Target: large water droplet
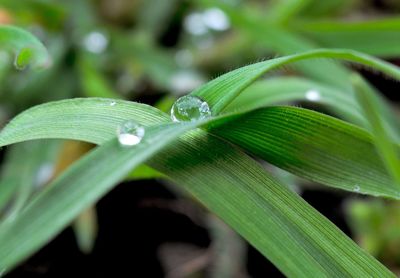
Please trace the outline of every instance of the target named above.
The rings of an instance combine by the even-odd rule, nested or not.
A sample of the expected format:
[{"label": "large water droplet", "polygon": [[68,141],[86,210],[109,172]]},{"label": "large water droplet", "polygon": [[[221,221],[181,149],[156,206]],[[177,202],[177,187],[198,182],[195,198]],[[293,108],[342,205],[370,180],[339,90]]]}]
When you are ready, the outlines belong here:
[{"label": "large water droplet", "polygon": [[312,101],[318,101],[322,98],[321,97],[320,93],[316,90],[311,90],[307,91],[305,96],[307,100]]},{"label": "large water droplet", "polygon": [[123,146],[133,146],[139,144],[143,138],[145,134],[145,130],[144,127],[137,123],[132,121],[129,121],[125,122],[119,126],[117,131],[118,135],[118,139],[119,143]]},{"label": "large water droplet", "polygon": [[356,185],[353,190],[355,191],[353,192],[360,192],[360,186]]},{"label": "large water droplet", "polygon": [[208,103],[204,101],[198,97],[189,95],[187,95],[178,99],[174,104],[171,109],[171,116],[172,120],[176,122],[185,121],[193,121],[205,119],[211,116],[211,111]]}]

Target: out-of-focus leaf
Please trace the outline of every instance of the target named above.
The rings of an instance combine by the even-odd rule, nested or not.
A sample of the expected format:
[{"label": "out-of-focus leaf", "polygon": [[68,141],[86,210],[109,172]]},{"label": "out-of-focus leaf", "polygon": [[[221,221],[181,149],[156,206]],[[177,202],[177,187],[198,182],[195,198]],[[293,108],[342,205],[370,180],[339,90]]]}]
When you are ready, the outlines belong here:
[{"label": "out-of-focus leaf", "polygon": [[400,43],[400,17],[364,21],[349,22],[341,21],[330,21],[326,20],[322,21],[296,21],[291,24],[292,28],[320,43],[321,46],[335,48],[345,48],[352,49],[374,55],[386,57],[396,57],[400,54],[400,50],[398,46]]},{"label": "out-of-focus leaf", "polygon": [[390,132],[387,131],[385,125],[382,121],[379,112],[374,96],[373,92],[358,75],[354,75],[353,79],[353,84],[357,93],[357,97],[362,108],[365,116],[371,128],[374,139],[374,143],[387,169],[392,176],[394,181],[400,189],[400,165],[398,145],[395,144],[391,139]]},{"label": "out-of-focus leaf", "polygon": [[0,212],[7,205],[11,205],[5,213],[10,217],[14,216],[18,213],[32,193],[49,181],[53,174],[55,160],[59,150],[60,142],[52,140],[52,141],[45,140],[43,141],[35,141],[23,143],[13,146],[8,149],[1,173],[0,184]]},{"label": "out-of-focus leaf", "polygon": [[98,226],[97,219],[97,213],[95,207],[90,207],[79,214],[79,216],[74,220],[73,227],[77,241],[78,247],[82,252],[87,254],[91,252],[94,246],[97,235]]},{"label": "out-of-focus leaf", "polygon": [[93,67],[93,63],[89,60],[83,58],[79,60],[78,66],[80,74],[80,79],[84,95],[88,97],[93,97],[114,98],[121,98],[108,83],[107,79],[106,79]]},{"label": "out-of-focus leaf", "polygon": [[0,48],[7,51],[13,52],[15,56],[15,66],[18,68],[23,68],[29,64],[36,67],[49,67],[51,63],[51,59],[46,49],[40,41],[30,33],[22,29],[13,26],[5,25],[0,25]]}]

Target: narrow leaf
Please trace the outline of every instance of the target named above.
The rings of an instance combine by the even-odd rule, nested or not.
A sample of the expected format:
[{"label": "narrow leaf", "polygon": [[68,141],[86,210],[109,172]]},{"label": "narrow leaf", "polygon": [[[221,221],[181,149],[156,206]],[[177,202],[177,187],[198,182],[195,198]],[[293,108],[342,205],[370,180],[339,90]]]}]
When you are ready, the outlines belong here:
[{"label": "narrow leaf", "polygon": [[357,93],[357,97],[362,108],[365,116],[367,118],[371,128],[374,139],[374,143],[387,169],[393,178],[398,187],[400,187],[400,167],[399,152],[398,148],[391,139],[390,134],[386,129],[385,125],[382,121],[375,103],[374,95],[372,91],[358,75],[354,75],[352,79],[353,80],[353,84]]},{"label": "narrow leaf", "polygon": [[233,116],[212,124],[210,132],[234,143],[273,164],[297,175],[326,185],[354,192],[399,199],[400,192],[393,182],[375,148],[371,136],[365,131],[355,126],[323,114],[304,109],[292,107],[270,107],[239,115]]},{"label": "narrow leaf", "polygon": [[400,80],[400,69],[389,63],[365,54],[350,50],[330,49],[332,50],[320,49],[278,58],[240,68],[223,75],[207,83],[192,93],[193,94],[202,98],[210,104],[214,115],[218,114],[242,92],[246,88],[262,75],[271,70],[285,65],[303,60],[319,58],[331,58],[354,62],[368,66],[396,79]]}]

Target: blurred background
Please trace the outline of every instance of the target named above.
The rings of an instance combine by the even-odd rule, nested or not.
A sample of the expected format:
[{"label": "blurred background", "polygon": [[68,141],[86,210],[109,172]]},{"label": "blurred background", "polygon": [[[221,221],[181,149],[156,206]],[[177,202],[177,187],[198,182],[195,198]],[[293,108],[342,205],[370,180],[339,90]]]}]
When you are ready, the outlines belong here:
[{"label": "blurred background", "polygon": [[[209,80],[235,68],[266,59],[321,47],[350,48],[381,57],[400,66],[400,0],[272,0],[268,1],[244,0],[42,0],[0,0],[0,23],[17,25],[30,31],[46,45],[53,59],[52,67],[43,71],[19,70],[13,67],[13,58],[10,53],[0,52],[0,126],[4,126],[15,114],[40,103],[75,97],[101,97],[125,99],[154,105],[167,113],[176,98],[191,91]],[[68,228],[35,255],[10,273],[6,277],[61,277],[75,275],[88,275],[95,277],[282,277],[277,269],[222,222],[173,185],[165,182],[160,174],[143,165],[92,208],[85,212]],[[393,271],[399,273],[400,261],[400,204],[329,189],[300,179],[266,164],[266,168],[290,184],[302,197]],[[37,191],[94,146],[85,143],[51,140],[19,144],[1,150],[0,198],[6,198],[10,187],[22,181]],[[298,76],[326,82],[341,77],[329,71],[316,70],[310,63],[302,63],[297,67],[289,67],[275,71],[267,77]],[[361,68],[352,68],[358,71],[383,93],[397,110],[399,84]],[[328,113],[323,104],[310,97],[309,101],[298,101],[295,105]],[[0,208],[0,216],[6,212]],[[339,66],[332,61],[333,67]]]}]

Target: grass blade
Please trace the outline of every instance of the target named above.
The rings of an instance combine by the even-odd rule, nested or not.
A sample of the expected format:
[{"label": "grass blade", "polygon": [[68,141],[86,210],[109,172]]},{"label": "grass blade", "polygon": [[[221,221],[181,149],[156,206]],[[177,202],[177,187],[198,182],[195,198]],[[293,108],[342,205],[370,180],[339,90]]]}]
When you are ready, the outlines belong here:
[{"label": "grass blade", "polygon": [[400,168],[399,151],[397,146],[391,139],[390,133],[386,131],[386,127],[381,118],[377,108],[373,92],[358,75],[354,75],[352,79],[359,102],[363,110],[364,114],[370,125],[374,139],[374,143],[387,169],[392,176],[400,190]]},{"label": "grass blade", "polygon": [[400,191],[393,182],[378,154],[375,150],[371,136],[365,131],[355,126],[323,114],[304,109],[292,107],[269,107],[239,115],[233,116],[211,124],[210,132],[234,143],[269,162],[294,174],[326,185],[350,191],[377,196],[383,196],[398,199]]},{"label": "grass blade", "polygon": [[273,69],[296,62],[309,59],[324,58],[333,58],[358,63],[370,67],[400,81],[400,69],[394,65],[368,55],[351,50],[331,49],[319,49],[305,52],[298,54],[282,57],[254,64],[234,70],[215,79],[207,83],[196,90],[191,94],[201,97],[211,105],[214,116],[218,114],[228,105],[246,88],[258,78],[267,72]]},{"label": "grass blade", "polygon": [[195,127],[195,123],[190,124],[170,124],[152,127],[148,129],[144,138],[140,144],[129,148],[120,146],[116,138],[112,139],[82,158],[56,179],[44,190],[38,194],[34,200],[22,211],[14,221],[4,222],[0,227],[0,269],[8,269],[14,266],[48,241],[69,224],[82,211],[94,203],[120,181],[136,166],[146,160],[185,132]]},{"label": "grass blade", "polygon": [[[197,130],[189,133],[150,160],[149,165],[162,173],[189,192],[230,225],[274,263],[282,272],[291,277],[328,276],[373,276],[392,277],[393,275],[377,261],[363,251],[331,223],[295,194],[277,182],[250,158],[231,145],[201,130]],[[61,176],[49,190],[37,197],[20,215],[16,221],[0,228],[0,261],[7,266],[12,266],[32,252],[68,224],[79,212],[106,192],[134,166],[152,152],[157,145],[166,145],[176,134],[170,129],[154,137],[151,144],[143,146],[143,154],[134,150],[121,150],[114,139],[105,143],[114,133],[115,127],[110,127],[113,121],[119,121],[119,116],[137,120],[145,111],[148,117],[143,117],[143,123],[149,125],[165,122],[168,117],[147,106],[120,101],[116,104],[127,113],[114,109],[105,109],[104,103],[109,104],[109,100],[100,99],[66,100],[41,106],[21,114],[4,134],[7,140],[2,140],[2,144],[9,144],[15,135],[20,141],[28,138],[12,131],[21,125],[38,124],[25,136],[39,138],[55,136],[85,140],[104,144],[86,156]],[[80,121],[72,119],[68,113],[73,113]],[[97,122],[96,129],[91,131],[93,123]],[[52,223],[51,229],[43,224]],[[181,127],[186,130],[194,126]],[[57,207],[59,211],[49,208]],[[113,119],[108,122],[106,118]]]}]

